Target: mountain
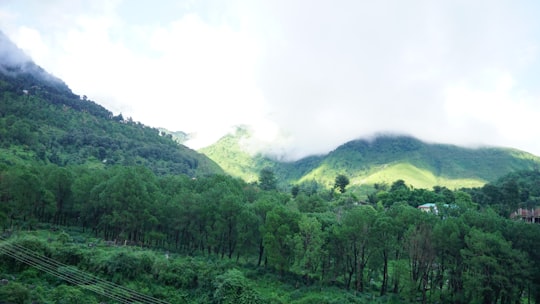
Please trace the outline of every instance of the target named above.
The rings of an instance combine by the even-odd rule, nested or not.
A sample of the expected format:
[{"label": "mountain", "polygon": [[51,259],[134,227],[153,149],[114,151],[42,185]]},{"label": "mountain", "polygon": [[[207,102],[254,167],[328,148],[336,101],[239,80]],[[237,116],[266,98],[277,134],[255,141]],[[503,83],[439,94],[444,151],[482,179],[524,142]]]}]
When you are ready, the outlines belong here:
[{"label": "mountain", "polygon": [[0,164],[9,165],[17,163],[37,162],[46,164],[50,163],[62,166],[68,165],[107,166],[116,164],[123,165],[139,165],[146,166],[157,174],[186,174],[190,176],[197,176],[223,172],[219,166],[205,156],[180,144],[169,134],[134,121],[121,115],[114,116],[109,110],[83,96],[75,95],[64,82],[50,74],[36,64],[10,41],[1,31],[0,33]]},{"label": "mountain", "polygon": [[383,135],[370,140],[358,139],[346,143],[325,155],[311,156],[292,162],[286,162],[275,160],[260,153],[250,154],[246,148],[251,136],[248,128],[239,128],[236,133],[227,135],[211,146],[198,150],[215,161],[228,173],[242,178],[248,181],[256,181],[260,170],[267,167],[271,167],[282,186],[314,181],[327,187],[333,186],[337,174],[343,174],[350,178],[350,187],[361,188],[378,183],[390,184],[399,179],[417,188],[430,188],[436,185],[454,188],[480,186],[511,172],[528,169],[536,169],[540,164],[540,158],[526,152],[505,148],[467,148],[445,144],[433,144],[424,142],[412,137]]}]

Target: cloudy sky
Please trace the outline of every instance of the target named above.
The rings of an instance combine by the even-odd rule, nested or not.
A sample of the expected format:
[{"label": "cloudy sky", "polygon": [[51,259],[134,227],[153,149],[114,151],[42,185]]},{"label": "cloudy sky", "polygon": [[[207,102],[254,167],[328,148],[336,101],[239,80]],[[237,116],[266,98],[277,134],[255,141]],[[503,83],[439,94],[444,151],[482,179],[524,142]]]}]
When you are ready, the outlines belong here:
[{"label": "cloudy sky", "polygon": [[209,144],[239,124],[253,125],[263,142],[279,138],[278,150],[294,157],[327,152],[345,141],[382,132],[409,134],[428,141],[469,145],[492,145],[516,147],[540,156],[540,1],[495,0],[485,1],[390,0],[386,1],[339,0],[335,1],[281,0],[256,1],[184,0],[145,1],[141,0],[0,0],[0,29],[45,69],[64,80],[76,94],[85,95],[113,111],[148,125],[198,134],[190,145],[196,148]]}]

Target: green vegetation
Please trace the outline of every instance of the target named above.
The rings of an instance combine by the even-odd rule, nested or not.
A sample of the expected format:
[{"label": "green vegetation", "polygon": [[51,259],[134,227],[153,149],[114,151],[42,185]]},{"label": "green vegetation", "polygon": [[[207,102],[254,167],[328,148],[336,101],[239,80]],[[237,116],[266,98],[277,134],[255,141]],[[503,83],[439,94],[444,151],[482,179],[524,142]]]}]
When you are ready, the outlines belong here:
[{"label": "green vegetation", "polygon": [[349,177],[351,190],[360,195],[365,195],[375,183],[390,183],[400,178],[417,188],[430,188],[438,185],[456,189],[463,187],[479,187],[505,174],[518,170],[529,170],[537,168],[540,163],[540,158],[522,151],[498,148],[485,148],[471,149],[448,145],[425,143],[410,137],[398,136],[380,136],[371,141],[363,140],[355,140],[342,145],[333,151],[323,156],[314,156],[292,162],[282,162],[260,154],[251,155],[245,147],[250,139],[249,129],[241,128],[235,134],[226,136],[215,144],[200,151],[218,163],[227,173],[248,181],[256,181],[256,173],[265,167],[272,168],[280,181],[282,189],[294,184],[310,181],[315,181],[323,187],[330,188],[334,186],[334,177],[342,173]]},{"label": "green vegetation", "polygon": [[[279,163],[263,158],[246,157],[239,168],[255,176],[247,181],[226,175],[210,160],[176,143],[169,135],[111,113],[83,97],[74,96],[62,82],[29,63],[28,67],[2,67],[0,75],[0,302],[18,303],[280,303],[540,303],[540,225],[509,219],[518,208],[532,209],[540,204],[540,173],[534,170],[514,171],[536,165],[537,159],[521,152],[492,149],[470,150],[447,146],[428,145],[410,138],[378,138],[371,142],[353,141],[322,157],[311,157],[292,163]],[[494,182],[457,190],[443,185],[421,188],[404,179],[422,183],[463,180]],[[364,185],[365,199],[356,195],[353,188],[372,176]],[[426,203],[433,204],[428,213],[415,207]],[[386,176],[375,168],[393,168]],[[499,179],[494,175],[513,171]],[[283,192],[292,181],[297,183]]]},{"label": "green vegetation", "polygon": [[[540,173],[533,171],[514,173],[482,187],[455,191],[439,186],[431,190],[412,187],[400,179],[390,185],[377,184],[364,204],[358,204],[358,198],[346,191],[299,189],[295,197],[271,188],[264,191],[265,178],[253,185],[228,176],[215,175],[193,179],[185,175],[158,176],[146,168],[118,166],[91,169],[84,166],[58,166],[50,164],[29,166],[15,165],[0,170],[0,224],[5,232],[1,243],[0,276],[11,283],[0,287],[1,293],[20,303],[56,301],[54,290],[60,289],[76,298],[82,295],[92,304],[105,298],[81,279],[66,281],[48,273],[42,273],[12,258],[6,246],[16,244],[62,263],[65,270],[71,267],[116,284],[168,302],[259,303],[343,303],[401,302],[482,303],[514,303],[523,297],[539,301],[540,271],[540,226],[507,219],[510,212],[540,202]],[[436,203],[438,212],[424,212],[414,207],[428,202]]]},{"label": "green vegetation", "polygon": [[7,69],[10,73],[0,73],[0,159],[1,163],[10,164],[34,162],[39,164],[72,165],[84,165],[90,167],[101,167],[115,165],[143,165],[158,174],[187,174],[192,176],[223,172],[217,165],[206,157],[179,144],[173,140],[172,136],[129,119],[124,119],[122,115],[114,116],[107,110],[84,97],[75,96],[64,83],[48,74],[32,63],[28,63],[26,67],[3,67],[0,62],[0,71]]}]

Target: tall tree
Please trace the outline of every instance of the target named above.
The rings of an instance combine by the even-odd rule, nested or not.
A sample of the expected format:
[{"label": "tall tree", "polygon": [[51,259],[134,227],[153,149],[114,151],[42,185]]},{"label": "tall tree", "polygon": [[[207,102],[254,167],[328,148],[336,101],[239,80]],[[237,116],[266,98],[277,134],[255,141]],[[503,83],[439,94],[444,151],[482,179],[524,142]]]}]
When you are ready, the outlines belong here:
[{"label": "tall tree", "polygon": [[298,222],[300,217],[298,212],[289,209],[284,206],[278,205],[273,208],[267,215],[264,231],[264,244],[269,262],[277,268],[281,274],[288,270],[294,260],[294,237],[298,230]]},{"label": "tall tree", "polygon": [[324,241],[323,237],[323,233],[321,229],[321,223],[316,218],[305,215],[302,215],[298,224],[299,228],[299,232],[294,236],[295,250],[295,264],[300,271],[304,276],[305,280],[309,285],[309,276],[314,274],[320,266],[323,257],[322,246]]},{"label": "tall tree", "polygon": [[276,190],[277,186],[277,181],[274,173],[272,169],[267,167],[261,170],[259,176],[259,185],[262,190]]},{"label": "tall tree", "polygon": [[345,191],[346,186],[349,185],[350,182],[348,177],[342,174],[336,175],[334,187],[338,189],[341,192],[339,193],[344,193]]},{"label": "tall tree", "polygon": [[528,265],[526,256],[520,251],[512,248],[512,244],[504,239],[500,234],[484,232],[474,228],[470,230],[465,240],[466,244],[466,248],[461,251],[467,268],[465,274],[465,285],[469,302],[486,303],[516,303],[520,301],[521,295],[521,285],[526,281]]},{"label": "tall tree", "polygon": [[373,236],[374,244],[376,252],[374,256],[375,259],[379,258],[379,262],[382,262],[382,277],[380,293],[381,296],[385,295],[388,291],[389,273],[389,263],[392,253],[397,245],[396,240],[396,228],[392,217],[387,214],[384,210],[378,211],[376,219],[374,223]]},{"label": "tall tree", "polygon": [[49,191],[53,194],[56,204],[56,213],[54,217],[54,223],[65,225],[67,220],[69,213],[73,212],[72,197],[72,187],[73,177],[71,171],[66,168],[51,165],[46,167],[45,174],[46,185]]},{"label": "tall tree", "polygon": [[349,262],[349,277],[346,284],[350,284],[352,274],[356,273],[356,290],[363,292],[365,287],[365,270],[371,257],[375,252],[375,247],[371,244],[373,241],[373,232],[376,215],[376,211],[370,206],[358,206],[348,211],[343,218],[341,237],[345,240],[350,249],[346,252],[346,258]]}]

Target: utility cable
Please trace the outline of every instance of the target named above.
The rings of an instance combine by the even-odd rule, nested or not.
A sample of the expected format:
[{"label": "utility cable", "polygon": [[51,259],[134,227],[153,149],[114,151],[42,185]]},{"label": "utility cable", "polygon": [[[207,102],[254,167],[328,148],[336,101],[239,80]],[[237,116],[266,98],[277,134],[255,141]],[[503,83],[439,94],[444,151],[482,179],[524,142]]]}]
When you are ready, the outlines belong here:
[{"label": "utility cable", "polygon": [[[4,247],[3,245],[2,252],[20,261],[35,267],[41,270],[78,285],[82,287],[107,296],[111,296],[116,300],[122,300],[122,297],[129,301],[136,300],[140,300],[144,303],[167,303],[156,299],[155,299],[120,286],[82,272],[75,268],[36,254],[21,246],[13,244],[9,244],[15,248]],[[93,285],[88,285],[88,282],[94,282],[101,283],[97,286],[102,288],[102,290]],[[64,269],[68,269],[71,271],[61,271]]]},{"label": "utility cable", "polygon": [[129,303],[168,304],[168,302],[145,295],[134,290],[129,289],[120,285],[109,282],[94,275],[86,273],[73,266],[67,265],[34,252],[20,245],[15,244],[12,242],[7,242],[4,238],[0,237],[4,244],[0,244],[0,252],[17,260],[78,286],[122,303]]}]

